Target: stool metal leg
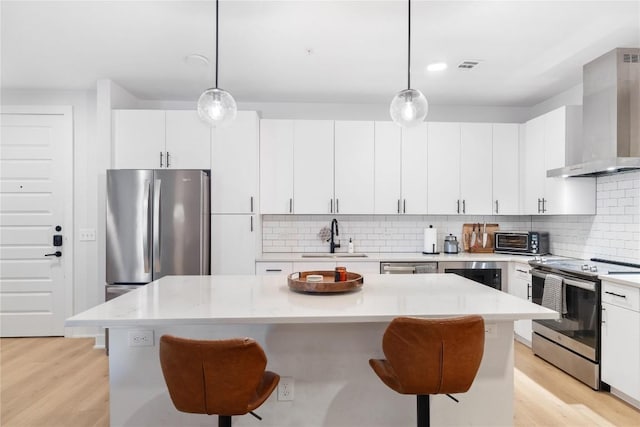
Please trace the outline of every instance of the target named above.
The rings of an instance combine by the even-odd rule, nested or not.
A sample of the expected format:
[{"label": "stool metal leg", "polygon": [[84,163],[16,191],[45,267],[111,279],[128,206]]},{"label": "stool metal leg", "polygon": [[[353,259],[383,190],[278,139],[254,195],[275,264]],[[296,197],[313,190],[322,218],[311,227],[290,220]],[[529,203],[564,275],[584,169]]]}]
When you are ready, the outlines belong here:
[{"label": "stool metal leg", "polygon": [[230,416],[225,416],[219,415],[218,418],[218,427],[231,427],[232,425],[231,421],[232,417]]},{"label": "stool metal leg", "polygon": [[417,395],[417,427],[430,427],[430,395]]}]

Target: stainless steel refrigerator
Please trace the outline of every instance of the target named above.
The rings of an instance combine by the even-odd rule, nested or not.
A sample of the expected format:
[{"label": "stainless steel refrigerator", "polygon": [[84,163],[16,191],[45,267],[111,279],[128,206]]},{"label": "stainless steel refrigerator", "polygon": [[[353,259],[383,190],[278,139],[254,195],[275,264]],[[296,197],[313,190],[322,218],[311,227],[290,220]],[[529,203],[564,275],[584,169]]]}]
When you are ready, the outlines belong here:
[{"label": "stainless steel refrigerator", "polygon": [[126,170],[107,170],[106,255],[106,300],[111,299],[129,290],[167,275],[210,275],[210,179],[207,171],[197,170]]}]

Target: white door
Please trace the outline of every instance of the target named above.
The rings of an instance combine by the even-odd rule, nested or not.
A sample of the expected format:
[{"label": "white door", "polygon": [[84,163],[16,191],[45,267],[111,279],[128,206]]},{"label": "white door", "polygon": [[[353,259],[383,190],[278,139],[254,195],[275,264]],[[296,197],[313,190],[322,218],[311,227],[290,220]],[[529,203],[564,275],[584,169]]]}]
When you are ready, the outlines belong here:
[{"label": "white door", "polygon": [[347,214],[371,214],[374,210],[374,123],[370,121],[335,121],[335,130],[334,146],[335,154],[334,166],[335,180],[335,195],[336,213]]},{"label": "white door", "polygon": [[493,129],[491,124],[483,123],[462,123],[460,130],[460,196],[462,200],[464,214],[481,215],[487,215],[492,213],[492,140]]},{"label": "white door", "polygon": [[211,135],[212,131],[210,126],[202,121],[196,111],[186,111],[166,111],[166,121],[165,125],[166,131],[166,166],[173,169],[211,169]]},{"label": "white door", "polygon": [[166,167],[165,138],[165,111],[159,110],[115,110],[113,116],[114,142],[114,168],[125,169],[156,169]]},{"label": "white door", "polygon": [[[72,202],[72,121],[70,108],[43,108],[43,114],[37,114],[35,109],[3,108],[1,119],[0,161],[0,333],[2,337],[19,336],[49,336],[64,335],[64,319],[72,314],[72,225],[71,218]],[[53,247],[54,234],[63,236],[63,246]],[[62,256],[45,256],[60,251]]]},{"label": "white door", "polygon": [[260,120],[260,213],[265,214],[288,214],[293,213],[293,188],[294,184],[293,169],[294,165],[293,154],[293,120]]},{"label": "white door", "polygon": [[525,125],[525,134],[523,158],[524,160],[521,165],[521,176],[523,180],[523,204],[524,210],[521,214],[536,214],[541,213],[541,201],[544,195],[544,189],[546,177],[545,160],[545,129],[544,116],[530,120]]},{"label": "white door", "polygon": [[428,132],[427,123],[423,123],[415,127],[402,129],[401,155],[401,192],[402,198],[399,209],[401,213],[412,214],[427,214],[428,202],[427,191],[428,193],[428,175],[427,171],[428,157]]},{"label": "white door", "polygon": [[226,275],[255,275],[256,229],[257,225],[255,215],[223,215],[217,214],[211,216],[211,273]]},{"label": "white door", "polygon": [[[375,122],[375,149],[374,186],[375,194],[374,201],[375,205],[374,210],[374,214],[396,214],[401,212],[400,208],[401,186],[401,128],[392,122]],[[423,162],[426,164],[426,154]]]},{"label": "white door", "polygon": [[493,213],[500,215],[519,215],[519,124],[493,124],[493,145],[492,149],[493,157],[493,171],[492,175],[493,197]]},{"label": "white door", "polygon": [[430,214],[463,214],[462,203],[460,196],[460,123],[428,123],[428,180],[429,184],[428,199],[428,209]]}]

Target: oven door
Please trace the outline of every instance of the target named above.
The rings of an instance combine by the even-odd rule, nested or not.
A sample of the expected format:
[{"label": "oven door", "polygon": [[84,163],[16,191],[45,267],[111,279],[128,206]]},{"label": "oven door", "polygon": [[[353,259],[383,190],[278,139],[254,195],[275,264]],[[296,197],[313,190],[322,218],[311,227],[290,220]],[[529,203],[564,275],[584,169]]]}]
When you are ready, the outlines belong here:
[{"label": "oven door", "polygon": [[[556,320],[533,320],[533,331],[595,362],[599,362],[600,313],[599,283],[563,276],[567,313]],[[532,302],[542,306],[542,299],[546,274],[540,270],[532,269]]]}]

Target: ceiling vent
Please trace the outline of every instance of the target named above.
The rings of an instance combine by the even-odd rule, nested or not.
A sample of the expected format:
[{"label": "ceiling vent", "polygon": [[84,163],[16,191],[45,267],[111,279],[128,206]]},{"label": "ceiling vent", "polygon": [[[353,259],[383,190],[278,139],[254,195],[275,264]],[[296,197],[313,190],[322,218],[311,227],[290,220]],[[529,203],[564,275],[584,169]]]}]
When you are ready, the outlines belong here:
[{"label": "ceiling vent", "polygon": [[460,69],[472,69],[479,65],[481,61],[475,60],[465,60],[459,64],[458,67]]},{"label": "ceiling vent", "polygon": [[623,57],[623,62],[626,63],[640,63],[640,55],[638,54],[624,54]]}]

